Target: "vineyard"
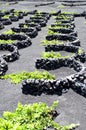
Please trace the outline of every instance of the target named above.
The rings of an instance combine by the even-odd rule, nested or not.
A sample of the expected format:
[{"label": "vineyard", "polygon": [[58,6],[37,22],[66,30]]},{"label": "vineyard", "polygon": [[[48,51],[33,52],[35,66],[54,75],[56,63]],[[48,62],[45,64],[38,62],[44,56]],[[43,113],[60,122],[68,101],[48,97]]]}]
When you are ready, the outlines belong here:
[{"label": "vineyard", "polygon": [[73,129],[80,130],[85,130],[86,128],[86,72],[86,44],[85,46],[86,38],[86,10],[85,12],[86,5],[86,1],[74,1],[74,3],[71,1],[42,1],[31,0],[27,1],[0,1],[0,64],[0,130],[49,130],[53,129],[58,130],[69,130]]}]

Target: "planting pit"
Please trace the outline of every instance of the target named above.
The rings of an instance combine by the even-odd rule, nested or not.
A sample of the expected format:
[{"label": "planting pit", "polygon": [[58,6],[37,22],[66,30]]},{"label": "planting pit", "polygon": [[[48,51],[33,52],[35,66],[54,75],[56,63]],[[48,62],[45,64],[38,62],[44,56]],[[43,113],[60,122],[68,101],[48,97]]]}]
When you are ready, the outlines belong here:
[{"label": "planting pit", "polygon": [[17,40],[17,42],[14,42],[13,45],[17,46],[18,50],[19,49],[30,46],[32,43],[31,44],[31,40],[27,35],[23,34],[18,34],[20,33],[16,34],[1,34],[0,37],[1,40],[15,40],[13,41]]}]

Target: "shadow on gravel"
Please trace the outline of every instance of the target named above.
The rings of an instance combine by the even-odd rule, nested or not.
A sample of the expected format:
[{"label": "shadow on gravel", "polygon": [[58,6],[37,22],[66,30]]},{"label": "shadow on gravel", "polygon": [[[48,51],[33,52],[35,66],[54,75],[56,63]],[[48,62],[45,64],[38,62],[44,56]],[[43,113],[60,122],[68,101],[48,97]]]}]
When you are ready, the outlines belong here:
[{"label": "shadow on gravel", "polygon": [[[34,92],[32,91],[32,92],[28,92],[28,93],[26,91],[22,90],[22,92],[23,94],[28,95],[28,94],[33,96],[41,96],[44,93],[45,95],[58,95],[58,96],[61,96],[69,91],[70,88],[69,89],[63,89],[63,90],[58,92],[57,91],[50,92],[50,91],[45,91],[45,92],[39,91],[39,92],[38,91],[37,92]],[[75,92],[78,94],[84,97],[84,98],[86,98],[86,94],[83,94],[83,92],[81,92],[81,90],[78,85],[80,84],[76,83],[76,85],[75,88],[71,88]],[[76,89],[77,86],[78,86],[78,89]],[[84,87],[86,87],[86,85],[84,85]],[[84,92],[84,89],[83,89]],[[82,85],[83,86],[83,85]]]},{"label": "shadow on gravel", "polygon": [[22,93],[26,95],[29,95],[27,94],[34,96],[41,96],[43,93],[47,95],[56,95],[60,96],[64,93],[68,92],[68,90],[62,90],[65,92],[60,91],[58,92],[54,91],[52,92],[48,91],[44,92],[41,91],[37,92],[39,91],[35,92],[31,92],[27,93],[26,91],[22,90]]}]

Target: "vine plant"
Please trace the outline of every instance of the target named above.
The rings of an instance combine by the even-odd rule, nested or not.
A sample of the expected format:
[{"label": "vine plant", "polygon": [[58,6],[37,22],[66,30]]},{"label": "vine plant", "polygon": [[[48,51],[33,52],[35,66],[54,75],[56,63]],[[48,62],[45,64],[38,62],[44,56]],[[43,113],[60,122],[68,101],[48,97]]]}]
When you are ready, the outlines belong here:
[{"label": "vine plant", "polygon": [[14,112],[10,112],[8,111],[4,112],[2,119],[1,117],[0,120],[0,130],[45,130],[49,127],[51,127],[56,130],[71,130],[79,125],[77,124],[72,124],[65,126],[60,125],[57,123],[53,121],[53,118],[57,116],[56,105],[57,107],[58,103],[56,100],[51,107],[47,106],[45,103],[39,102],[41,103],[37,103],[26,105],[28,104],[23,105],[20,103],[18,103],[18,105],[15,111]]},{"label": "vine plant", "polygon": [[48,52],[43,52],[42,54],[42,58],[46,59],[47,58],[69,58],[69,56],[63,56],[58,52],[59,53],[52,51]]},{"label": "vine plant", "polygon": [[28,72],[24,71],[20,73],[8,74],[5,75],[0,77],[2,79],[11,79],[12,84],[13,83],[17,83],[16,84],[21,82],[22,81],[26,79],[47,79],[51,80],[55,78],[55,76],[51,74],[47,71],[38,71],[36,70],[32,72]]},{"label": "vine plant", "polygon": [[51,30],[48,30],[48,35],[54,34],[52,35],[56,34],[60,34],[57,32],[55,32]]},{"label": "vine plant", "polygon": [[52,41],[46,40],[42,40],[41,43],[41,45],[45,46],[50,45],[55,45],[64,44],[64,42],[57,40],[50,40]]},{"label": "vine plant", "polygon": [[11,30],[5,31],[2,33],[7,35],[8,33],[9,35],[12,34],[16,34],[16,32],[14,32],[14,31],[10,29]]},{"label": "vine plant", "polygon": [[8,40],[0,40],[0,44],[12,44],[16,42],[16,40],[12,40],[10,39]]},{"label": "vine plant", "polygon": [[[54,25],[53,28],[58,29],[64,28],[64,29],[68,28],[67,25],[58,25],[58,21],[57,24]],[[52,29],[51,25],[50,27],[49,25],[48,29]]]}]

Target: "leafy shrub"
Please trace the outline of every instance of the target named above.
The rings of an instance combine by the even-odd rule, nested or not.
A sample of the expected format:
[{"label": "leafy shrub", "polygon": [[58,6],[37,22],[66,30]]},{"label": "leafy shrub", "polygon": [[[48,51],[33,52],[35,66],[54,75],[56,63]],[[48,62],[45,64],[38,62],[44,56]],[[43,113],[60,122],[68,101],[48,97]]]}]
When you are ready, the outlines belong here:
[{"label": "leafy shrub", "polygon": [[62,44],[63,44],[63,42],[58,40],[52,40],[50,41],[46,40],[42,40],[41,46],[42,45],[47,46],[48,45],[52,45],[57,44],[55,45]]},{"label": "leafy shrub", "polygon": [[28,28],[29,27],[25,24],[24,23],[24,28]]},{"label": "leafy shrub", "polygon": [[69,58],[69,56],[63,56],[65,57],[61,56],[61,55],[58,51],[58,53],[52,51],[50,52],[43,52],[42,54],[42,58],[45,58],[43,59],[48,58]]},{"label": "leafy shrub", "polygon": [[71,12],[63,11],[62,14],[70,15],[74,15],[75,13],[76,12]]},{"label": "leafy shrub", "polygon": [[61,9],[66,7],[63,5],[59,5],[58,4],[57,8]]},{"label": "leafy shrub", "polygon": [[20,103],[18,103],[18,105],[15,111],[14,112],[10,112],[8,111],[4,112],[3,117],[5,118],[0,118],[0,130],[43,130],[47,128],[47,127],[51,127],[55,129],[56,130],[70,130],[76,127],[77,126],[79,125],[77,124],[72,124],[68,126],[62,126],[57,123],[53,121],[53,111],[55,111],[56,107],[58,104],[58,103],[56,100],[51,107],[47,106],[45,103],[39,102],[41,103],[37,103],[26,105],[28,104],[23,105]]},{"label": "leafy shrub", "polygon": [[16,42],[16,40],[0,40],[0,44],[12,44]]},{"label": "leafy shrub", "polygon": [[14,31],[10,29],[10,30],[3,32],[3,34],[16,34],[16,32],[14,32]]},{"label": "leafy shrub", "polygon": [[83,51],[80,47],[78,50],[78,54],[81,54]]},{"label": "leafy shrub", "polygon": [[48,30],[48,33],[49,35],[54,34],[60,34],[57,32],[55,32],[51,30]]},{"label": "leafy shrub", "polygon": [[1,18],[8,19],[9,19],[9,15],[5,15]]},{"label": "leafy shrub", "polygon": [[62,14],[58,16],[55,18],[60,18],[64,20],[69,20],[70,18],[70,17],[66,15],[62,15]]},{"label": "leafy shrub", "polygon": [[17,83],[16,84],[21,82],[22,80],[29,79],[29,78],[32,79],[50,79],[50,80],[54,79],[54,75],[51,74],[47,71],[38,71],[36,70],[32,72],[26,72],[24,71],[20,73],[12,74],[8,74],[0,77],[3,79],[11,79],[12,84],[13,83]]},{"label": "leafy shrub", "polygon": [[61,25],[62,23],[62,21],[56,21],[53,23]]},{"label": "leafy shrub", "polygon": [[[64,29],[68,28],[67,25],[62,26],[64,25],[59,25],[58,22],[53,26],[53,28],[58,29],[64,28]],[[50,27],[47,28],[52,29],[51,25]]]}]

